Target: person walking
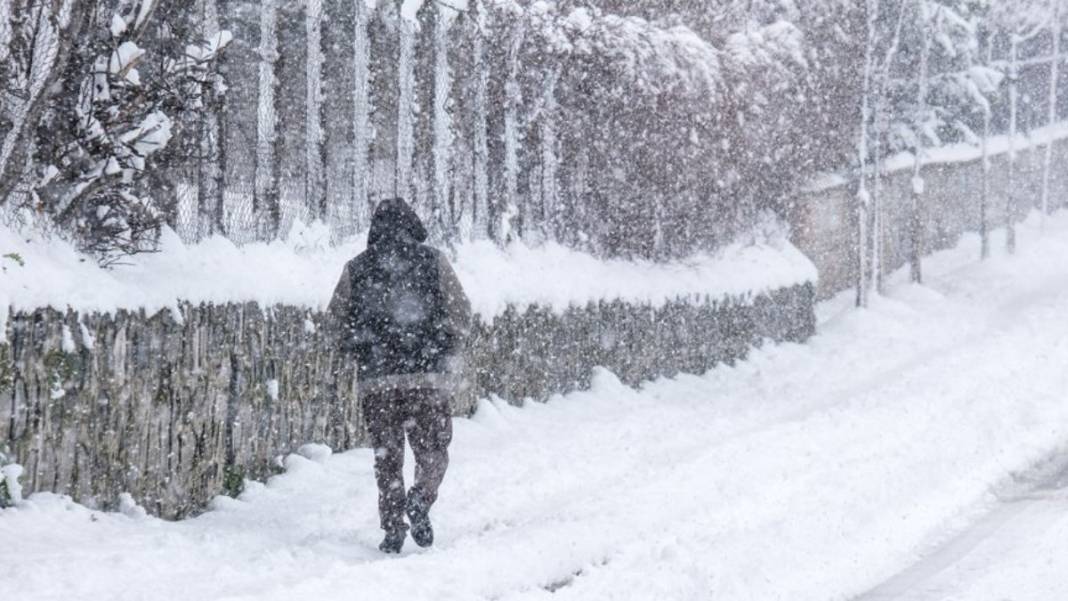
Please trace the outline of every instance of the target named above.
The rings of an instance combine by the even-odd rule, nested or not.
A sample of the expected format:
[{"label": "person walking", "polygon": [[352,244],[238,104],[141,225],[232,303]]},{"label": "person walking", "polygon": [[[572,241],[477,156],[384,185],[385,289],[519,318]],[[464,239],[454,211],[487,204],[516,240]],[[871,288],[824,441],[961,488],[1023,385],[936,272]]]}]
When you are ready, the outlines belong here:
[{"label": "person walking", "polygon": [[[356,361],[359,399],[375,456],[374,470],[379,493],[380,522],[386,536],[379,547],[385,553],[400,553],[406,537],[410,521],[412,539],[423,548],[433,544],[434,534],[429,515],[448,467],[448,447],[452,439],[451,398],[463,385],[462,349],[471,323],[470,303],[443,253],[426,245],[427,231],[418,216],[403,199],[381,201],[373,216],[366,250],[346,265],[327,309],[343,353]],[[405,435],[415,455],[415,483],[406,492],[403,473]]]}]

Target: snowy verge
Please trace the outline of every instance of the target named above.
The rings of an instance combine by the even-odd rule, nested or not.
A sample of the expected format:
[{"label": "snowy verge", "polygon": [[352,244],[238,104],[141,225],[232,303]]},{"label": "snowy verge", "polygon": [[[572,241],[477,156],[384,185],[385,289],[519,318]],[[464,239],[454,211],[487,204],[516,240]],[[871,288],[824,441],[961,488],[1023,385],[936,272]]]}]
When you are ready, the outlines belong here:
[{"label": "snowy verge", "polygon": [[[0,254],[17,254],[20,260],[0,259],[0,311],[43,307],[108,312],[123,308],[143,308],[150,312],[176,305],[179,301],[216,303],[256,301],[264,305],[285,304],[321,309],[327,304],[345,263],[363,249],[363,241],[330,246],[327,228],[296,226],[285,241],[238,246],[219,236],[194,245],[184,245],[172,231],[165,232],[160,253],[139,256],[109,270],[101,268],[61,240],[27,236],[0,225]],[[535,304],[559,310],[603,299],[660,305],[675,298],[698,295],[716,298],[753,294],[813,281],[818,277],[814,265],[779,232],[725,247],[718,252],[668,264],[640,261],[604,260],[551,243],[535,247],[515,244],[503,249],[489,242],[471,242],[456,249],[455,268],[477,312],[487,319],[499,314],[510,304],[522,308]]]}]

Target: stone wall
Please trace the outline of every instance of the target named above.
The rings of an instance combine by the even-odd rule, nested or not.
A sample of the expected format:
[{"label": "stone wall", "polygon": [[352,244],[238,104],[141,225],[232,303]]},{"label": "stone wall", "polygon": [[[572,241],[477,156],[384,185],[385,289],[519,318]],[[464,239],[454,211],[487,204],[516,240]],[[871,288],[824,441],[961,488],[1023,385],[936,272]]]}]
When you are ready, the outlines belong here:
[{"label": "stone wall", "polygon": [[[84,315],[47,309],[12,313],[7,323],[6,344],[0,344],[0,454],[24,467],[25,490],[65,493],[90,506],[115,507],[119,493],[128,492],[152,513],[174,519],[200,510],[215,494],[238,492],[245,477],[264,478],[277,468],[277,458],[306,442],[320,442],[342,451],[366,442],[352,368],[332,349],[323,333],[321,313],[278,305],[267,310],[250,304],[184,305],[152,315],[139,311]],[[468,354],[469,392],[454,402],[456,414],[471,414],[476,399],[496,395],[518,403],[586,387],[592,368],[604,365],[629,384],[682,372],[700,373],[718,363],[739,360],[765,339],[802,342],[814,333],[814,285],[806,284],[751,298],[686,298],[657,307],[607,302],[572,308],[560,313],[534,306],[524,310],[510,309],[492,320],[477,320]]]}]

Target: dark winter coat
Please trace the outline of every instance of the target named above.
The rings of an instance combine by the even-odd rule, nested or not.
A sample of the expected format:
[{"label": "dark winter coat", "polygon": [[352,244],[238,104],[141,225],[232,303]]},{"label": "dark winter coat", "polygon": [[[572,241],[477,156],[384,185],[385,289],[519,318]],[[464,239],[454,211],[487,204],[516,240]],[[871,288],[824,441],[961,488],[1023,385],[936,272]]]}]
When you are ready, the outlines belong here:
[{"label": "dark winter coat", "polygon": [[339,344],[357,363],[361,392],[394,389],[455,389],[460,383],[460,356],[471,318],[469,303],[456,276],[443,254],[425,245],[427,232],[420,219],[403,199],[394,199],[381,202],[373,216],[367,249],[346,265],[328,309]]}]

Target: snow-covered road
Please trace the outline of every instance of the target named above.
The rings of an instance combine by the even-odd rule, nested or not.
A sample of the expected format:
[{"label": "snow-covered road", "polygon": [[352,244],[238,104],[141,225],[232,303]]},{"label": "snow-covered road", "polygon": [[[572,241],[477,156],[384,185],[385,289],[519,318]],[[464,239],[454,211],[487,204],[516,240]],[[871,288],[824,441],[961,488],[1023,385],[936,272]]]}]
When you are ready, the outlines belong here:
[{"label": "snow-covered road", "polygon": [[[593,389],[521,408],[485,401],[474,419],[457,421],[452,466],[433,516],[439,544],[426,552],[409,543],[400,559],[380,555],[370,451],[362,450],[331,456],[314,446],[287,459],[287,472],[264,485],[252,484],[239,500],[220,499],[212,512],[177,524],[143,517],[135,507],[116,515],[91,510],[52,495],[34,495],[20,507],[0,513],[0,599],[307,600],[362,599],[787,599],[791,601],[851,599],[891,579],[1002,507],[998,493],[1019,486],[1018,477],[1068,444],[1068,215],[1052,219],[1040,237],[1035,221],[1021,229],[1020,255],[977,264],[978,244],[974,239],[927,262],[928,287],[906,285],[895,275],[888,294],[866,311],[849,310],[847,296],[821,305],[821,333],[808,344],[767,347],[743,364],[627,389],[609,373],[598,373]],[[1002,585],[1026,574],[1034,584],[1057,574],[1032,565],[1038,558],[1055,570],[1068,554],[1068,520],[1054,516],[1065,495],[1047,494],[1051,521],[1012,550],[987,559],[1015,561]],[[987,573],[942,583],[942,600],[971,585],[959,599],[999,599]]]},{"label": "snow-covered road", "polygon": [[983,517],[939,545],[913,565],[857,599],[863,601],[963,601],[975,599],[1026,601],[1047,601],[1068,598],[1068,452],[1058,454],[1003,492],[1001,502]]}]

